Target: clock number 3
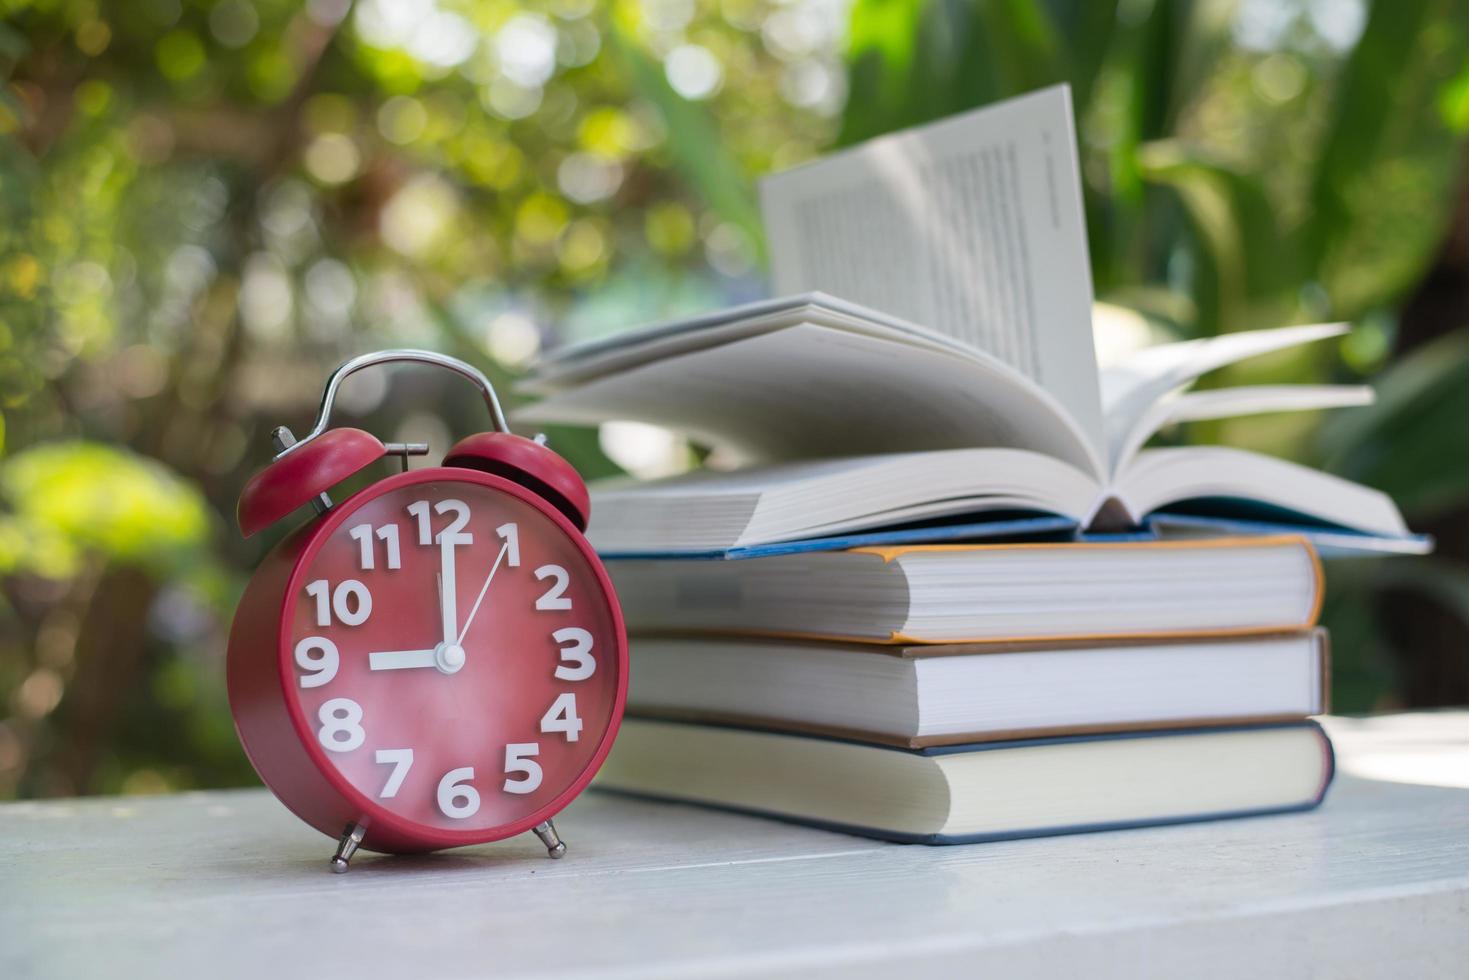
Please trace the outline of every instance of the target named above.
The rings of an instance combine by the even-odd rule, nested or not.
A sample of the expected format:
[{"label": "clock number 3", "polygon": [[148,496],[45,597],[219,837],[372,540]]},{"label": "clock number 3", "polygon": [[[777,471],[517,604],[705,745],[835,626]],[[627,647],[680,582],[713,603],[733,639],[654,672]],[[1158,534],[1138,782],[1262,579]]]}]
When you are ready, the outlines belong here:
[{"label": "clock number 3", "polygon": [[588,679],[595,672],[596,662],[591,653],[593,642],[592,636],[587,630],[577,627],[564,627],[553,632],[552,636],[556,643],[561,645],[559,653],[562,664],[555,668],[554,675],[557,679],[569,681],[580,681]]}]

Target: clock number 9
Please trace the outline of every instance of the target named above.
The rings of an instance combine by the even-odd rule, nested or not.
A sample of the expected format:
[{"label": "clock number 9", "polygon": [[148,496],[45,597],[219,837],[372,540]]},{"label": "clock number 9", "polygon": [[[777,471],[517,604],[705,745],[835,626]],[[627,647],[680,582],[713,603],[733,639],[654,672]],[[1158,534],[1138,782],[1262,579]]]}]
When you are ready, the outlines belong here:
[{"label": "clock number 9", "polygon": [[297,666],[307,673],[300,677],[300,685],[304,688],[312,688],[324,685],[332,680],[337,674],[340,660],[338,649],[332,641],[324,637],[310,636],[298,641],[294,650],[294,658]]}]

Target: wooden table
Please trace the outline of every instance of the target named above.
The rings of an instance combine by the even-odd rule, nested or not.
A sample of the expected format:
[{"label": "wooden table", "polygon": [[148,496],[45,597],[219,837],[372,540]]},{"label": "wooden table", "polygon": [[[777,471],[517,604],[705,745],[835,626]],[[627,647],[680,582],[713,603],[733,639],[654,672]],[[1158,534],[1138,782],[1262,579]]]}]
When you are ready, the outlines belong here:
[{"label": "wooden table", "polygon": [[[534,838],[422,857],[359,856],[344,877],[327,873],[332,843],[301,825],[262,790],[0,805],[0,977],[412,977],[531,976],[628,977],[760,975],[821,976],[1085,975],[1092,977],[1469,977],[1469,712],[1328,723],[1339,743],[1343,773],[1323,808],[1312,814],[951,848],[892,845],[717,812],[588,794],[557,821],[571,848],[565,861],[551,862]],[[1363,779],[1353,771],[1413,778],[1442,785]]]}]

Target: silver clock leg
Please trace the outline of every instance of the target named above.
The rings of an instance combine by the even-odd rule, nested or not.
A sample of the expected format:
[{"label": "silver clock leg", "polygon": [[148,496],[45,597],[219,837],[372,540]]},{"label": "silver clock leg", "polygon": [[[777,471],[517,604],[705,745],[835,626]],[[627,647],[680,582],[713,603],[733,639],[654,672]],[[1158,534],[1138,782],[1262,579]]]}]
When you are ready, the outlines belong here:
[{"label": "silver clock leg", "polygon": [[349,863],[361,842],[365,832],[365,827],[352,821],[346,827],[340,839],[335,853],[330,862],[332,873],[342,874],[349,870]]},{"label": "silver clock leg", "polygon": [[553,859],[558,859],[564,856],[567,849],[565,843],[561,841],[552,821],[548,820],[532,828],[533,831],[548,850],[548,856]]}]

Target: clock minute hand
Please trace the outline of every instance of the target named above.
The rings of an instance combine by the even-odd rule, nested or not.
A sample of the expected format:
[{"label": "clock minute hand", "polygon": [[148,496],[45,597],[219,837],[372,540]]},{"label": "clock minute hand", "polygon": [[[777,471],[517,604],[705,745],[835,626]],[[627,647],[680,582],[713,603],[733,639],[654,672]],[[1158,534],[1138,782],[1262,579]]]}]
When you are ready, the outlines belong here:
[{"label": "clock minute hand", "polygon": [[461,631],[455,641],[456,645],[461,645],[478,611],[490,585],[509,548],[508,540],[502,546],[480,590]]},{"label": "clock minute hand", "polygon": [[441,571],[439,577],[439,594],[442,630],[442,642],[445,647],[457,645],[458,622],[457,617],[457,587],[455,575],[455,567],[454,548],[456,543],[455,536],[442,532],[440,536],[441,554]]}]

